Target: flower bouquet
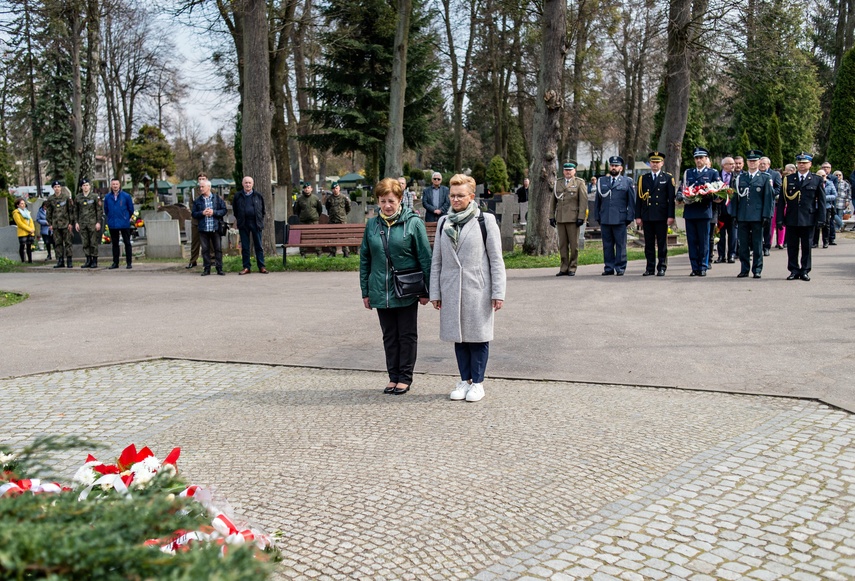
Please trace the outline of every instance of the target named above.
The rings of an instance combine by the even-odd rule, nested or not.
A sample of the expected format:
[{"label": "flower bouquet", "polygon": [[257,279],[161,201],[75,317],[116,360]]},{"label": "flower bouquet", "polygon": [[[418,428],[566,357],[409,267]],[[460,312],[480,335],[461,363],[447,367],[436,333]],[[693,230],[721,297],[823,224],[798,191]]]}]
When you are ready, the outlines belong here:
[{"label": "flower bouquet", "polygon": [[719,199],[728,200],[735,190],[729,187],[721,181],[717,181],[705,184],[699,184],[692,186],[684,186],[681,192],[684,203],[689,204],[701,201]]}]

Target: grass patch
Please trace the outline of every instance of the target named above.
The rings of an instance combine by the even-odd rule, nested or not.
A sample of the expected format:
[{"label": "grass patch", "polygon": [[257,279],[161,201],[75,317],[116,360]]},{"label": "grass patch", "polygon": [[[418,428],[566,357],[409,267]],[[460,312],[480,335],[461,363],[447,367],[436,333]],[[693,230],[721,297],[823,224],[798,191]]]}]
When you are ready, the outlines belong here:
[{"label": "grass patch", "polygon": [[0,291],[0,308],[10,306],[22,302],[28,298],[28,294],[24,294],[4,291]]},{"label": "grass patch", "polygon": [[[504,254],[505,265],[507,269],[519,269],[560,267],[560,255],[556,254],[536,256],[530,256],[523,253],[518,247],[514,252]],[[578,265],[602,264],[604,262],[602,249],[600,245],[593,246],[588,242],[585,249],[579,250]],[[628,248],[627,253],[627,260],[644,260],[644,251],[640,249]],[[678,255],[687,253],[686,245],[668,248],[668,256]]]},{"label": "grass patch", "polygon": [[4,257],[0,257],[0,273],[19,272],[23,269],[23,265],[21,262],[8,259]]}]

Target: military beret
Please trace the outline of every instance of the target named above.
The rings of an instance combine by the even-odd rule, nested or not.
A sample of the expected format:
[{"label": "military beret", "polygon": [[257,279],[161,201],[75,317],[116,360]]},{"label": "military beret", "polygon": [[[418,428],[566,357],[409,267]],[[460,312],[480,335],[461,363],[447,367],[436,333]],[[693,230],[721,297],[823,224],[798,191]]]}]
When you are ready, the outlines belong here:
[{"label": "military beret", "polygon": [[313,185],[309,182],[303,182],[302,185],[303,188],[310,187]]},{"label": "military beret", "polygon": [[813,159],[812,155],[806,152],[800,152],[800,153],[796,155],[796,161],[799,162],[809,162]]},{"label": "military beret", "polygon": [[709,157],[709,153],[705,148],[699,147],[695,149],[693,153],[693,157]]},{"label": "military beret", "polygon": [[53,180],[51,184],[51,187],[60,186],[63,184],[58,180]]},{"label": "military beret", "polygon": [[572,160],[569,161],[563,164],[563,169],[575,169],[576,167],[576,162]]},{"label": "military beret", "polygon": [[333,189],[340,186],[339,181],[338,183],[337,181],[332,183],[331,188]]},{"label": "military beret", "polygon": [[611,156],[609,159],[609,165],[618,165],[623,166],[624,162],[623,158],[619,156]]},{"label": "military beret", "polygon": [[753,150],[749,150],[746,154],[746,159],[749,160],[759,160],[762,156],[763,158],[763,153],[761,150],[757,149],[751,149]]},{"label": "military beret", "polygon": [[660,152],[657,149],[657,151],[650,152],[648,157],[650,162],[664,162],[664,154]]},{"label": "military beret", "polygon": [[80,179],[80,185],[87,184],[91,184],[91,183],[89,179],[84,177]]}]

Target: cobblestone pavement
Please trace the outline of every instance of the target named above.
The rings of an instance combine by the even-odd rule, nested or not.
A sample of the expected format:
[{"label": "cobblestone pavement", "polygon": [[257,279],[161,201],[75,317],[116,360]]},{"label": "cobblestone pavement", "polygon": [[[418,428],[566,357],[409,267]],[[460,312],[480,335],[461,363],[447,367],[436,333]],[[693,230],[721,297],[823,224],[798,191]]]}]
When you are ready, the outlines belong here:
[{"label": "cobblestone pavement", "polygon": [[[270,531],[282,531],[283,560],[276,572],[281,579],[466,579],[852,579],[855,575],[855,419],[848,414],[811,401],[676,390],[566,383],[487,380],[487,397],[477,405],[446,400],[454,378],[417,374],[412,393],[399,397],[380,394],[386,380],[381,373],[167,360],[151,361],[1,380],[3,443],[20,444],[43,432],[85,434],[108,444],[107,458],[129,442],[150,444],[156,452],[182,445],[181,470],[195,483],[210,486],[240,514]],[[82,452],[63,457],[60,468],[72,470],[86,454]]]}]

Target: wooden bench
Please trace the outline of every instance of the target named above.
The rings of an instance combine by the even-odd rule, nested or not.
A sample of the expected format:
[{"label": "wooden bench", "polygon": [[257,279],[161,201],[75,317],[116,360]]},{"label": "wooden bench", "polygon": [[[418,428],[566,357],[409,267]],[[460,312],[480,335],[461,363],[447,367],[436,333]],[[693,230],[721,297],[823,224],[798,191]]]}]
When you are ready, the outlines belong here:
[{"label": "wooden bench", "polygon": [[[287,261],[287,248],[292,247],[306,248],[343,247],[360,247],[364,233],[365,224],[297,224],[286,226],[285,238],[286,242],[283,254],[283,261]],[[437,223],[431,222],[425,224],[430,245],[433,246]]]}]

